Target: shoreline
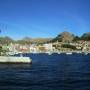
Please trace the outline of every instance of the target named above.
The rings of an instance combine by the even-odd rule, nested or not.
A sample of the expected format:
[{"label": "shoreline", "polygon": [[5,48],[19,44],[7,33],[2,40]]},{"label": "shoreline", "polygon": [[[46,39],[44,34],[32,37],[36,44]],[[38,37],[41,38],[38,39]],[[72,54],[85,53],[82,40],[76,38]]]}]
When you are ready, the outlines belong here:
[{"label": "shoreline", "polygon": [[[68,53],[78,53],[76,54],[81,53],[88,53],[89,55],[90,52],[84,51],[56,51],[58,52],[30,52],[18,53],[17,53],[13,55],[21,54],[50,54],[51,53],[51,54],[55,53],[59,54]],[[22,56],[23,56],[24,55],[22,55]]]}]

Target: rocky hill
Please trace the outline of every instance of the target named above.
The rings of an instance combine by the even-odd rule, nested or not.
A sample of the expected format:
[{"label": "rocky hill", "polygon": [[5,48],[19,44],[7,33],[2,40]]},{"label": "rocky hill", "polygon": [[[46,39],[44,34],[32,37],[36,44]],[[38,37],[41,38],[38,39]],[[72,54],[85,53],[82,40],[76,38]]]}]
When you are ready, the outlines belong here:
[{"label": "rocky hill", "polygon": [[61,33],[57,36],[57,37],[52,40],[52,41],[56,41],[67,42],[71,42],[74,38],[74,34],[70,33],[66,31],[65,31]]}]

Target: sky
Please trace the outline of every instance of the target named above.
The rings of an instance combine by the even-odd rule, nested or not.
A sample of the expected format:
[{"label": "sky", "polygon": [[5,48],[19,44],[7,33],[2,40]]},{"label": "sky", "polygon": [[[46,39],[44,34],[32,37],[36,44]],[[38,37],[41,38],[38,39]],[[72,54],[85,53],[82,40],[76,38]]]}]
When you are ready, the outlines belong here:
[{"label": "sky", "polygon": [[28,37],[36,38],[39,37],[47,38],[48,37],[55,37],[60,33],[64,31],[68,31],[75,34],[75,35],[79,35],[79,36],[86,32],[90,32],[90,0],[0,0],[0,27],[1,31],[0,36],[8,36],[14,39],[20,39],[27,36]]}]

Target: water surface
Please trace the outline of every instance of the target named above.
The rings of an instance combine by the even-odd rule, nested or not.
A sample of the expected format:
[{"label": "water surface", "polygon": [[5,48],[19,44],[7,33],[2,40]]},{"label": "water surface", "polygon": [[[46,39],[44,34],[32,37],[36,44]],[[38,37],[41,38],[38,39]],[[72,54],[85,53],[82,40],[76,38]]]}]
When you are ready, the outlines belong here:
[{"label": "water surface", "polygon": [[90,55],[78,54],[67,55],[63,54],[54,54],[50,55],[46,54],[24,54],[24,56],[28,56],[32,58],[32,64],[0,64],[0,90],[90,90]]}]

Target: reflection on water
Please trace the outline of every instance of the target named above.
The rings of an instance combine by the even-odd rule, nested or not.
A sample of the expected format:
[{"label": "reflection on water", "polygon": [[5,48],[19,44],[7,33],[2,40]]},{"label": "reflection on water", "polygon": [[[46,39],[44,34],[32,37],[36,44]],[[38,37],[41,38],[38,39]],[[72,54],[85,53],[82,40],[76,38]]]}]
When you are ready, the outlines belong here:
[{"label": "reflection on water", "polygon": [[4,70],[15,69],[25,69],[26,67],[26,69],[31,67],[33,65],[31,64],[23,64],[25,63],[17,64],[8,64],[4,63],[6,64],[0,64],[0,69],[6,69]]},{"label": "reflection on water", "polygon": [[29,56],[31,57],[33,61],[32,64],[0,64],[0,89],[3,90],[22,90],[90,90],[90,55],[75,54],[71,55],[59,54],[61,55],[57,54],[50,55],[44,54],[24,54],[24,56]]}]

